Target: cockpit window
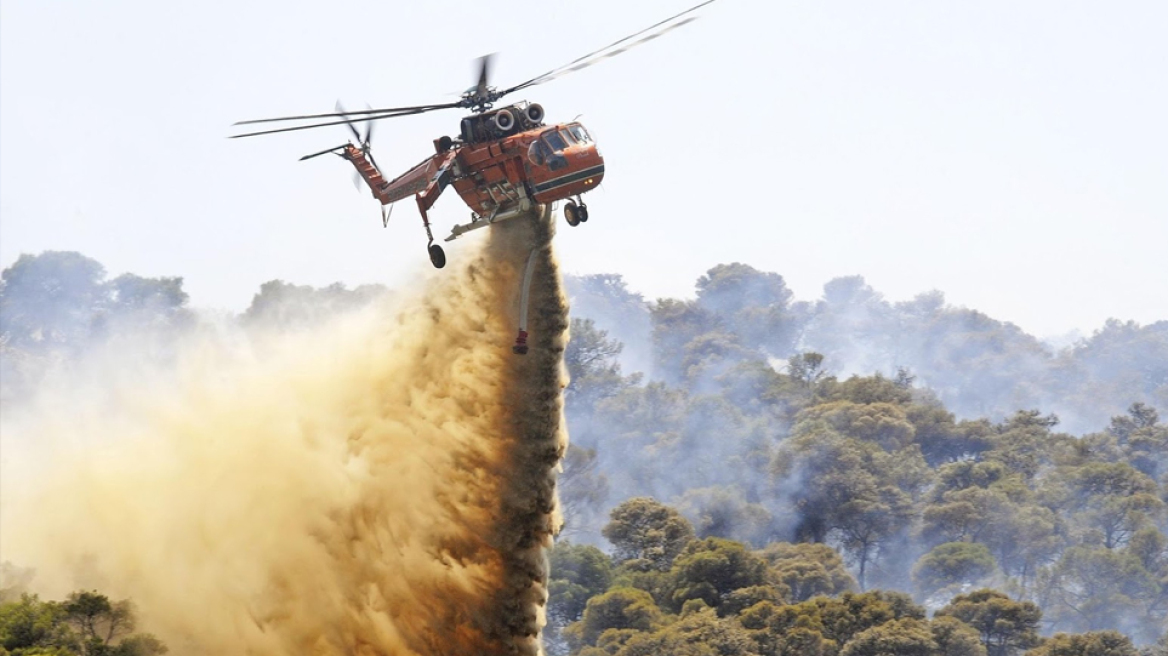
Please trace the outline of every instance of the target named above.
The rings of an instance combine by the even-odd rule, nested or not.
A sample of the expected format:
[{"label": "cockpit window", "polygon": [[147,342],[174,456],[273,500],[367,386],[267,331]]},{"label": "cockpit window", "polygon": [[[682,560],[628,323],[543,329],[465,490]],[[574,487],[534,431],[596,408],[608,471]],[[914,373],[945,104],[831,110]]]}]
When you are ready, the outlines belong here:
[{"label": "cockpit window", "polygon": [[591,141],[590,136],[583,126],[578,124],[572,124],[568,129],[579,142],[584,143]]},{"label": "cockpit window", "polygon": [[559,152],[564,150],[567,146],[566,142],[557,131],[553,130],[544,134],[544,139],[551,148],[553,152]]},{"label": "cockpit window", "polygon": [[578,143],[578,139],[567,129],[560,129],[559,134],[565,139],[566,143],[570,145],[574,145]]},{"label": "cockpit window", "polygon": [[530,144],[528,155],[529,159],[534,165],[543,166],[546,162],[548,152],[548,148],[542,141],[536,140]]}]

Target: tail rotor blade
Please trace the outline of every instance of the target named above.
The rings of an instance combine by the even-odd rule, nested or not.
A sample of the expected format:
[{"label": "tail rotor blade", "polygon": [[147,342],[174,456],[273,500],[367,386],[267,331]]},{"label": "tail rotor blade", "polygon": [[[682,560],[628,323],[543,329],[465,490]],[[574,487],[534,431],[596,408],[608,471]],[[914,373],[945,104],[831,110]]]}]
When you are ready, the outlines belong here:
[{"label": "tail rotor blade", "polygon": [[[362,145],[367,151],[371,143],[372,134],[374,129],[375,123],[371,121],[366,123],[366,128],[364,137],[362,140]],[[366,107],[370,109],[372,108],[367,102]]]},{"label": "tail rotor blade", "polygon": [[334,147],[301,157],[299,161],[304,161],[310,159],[323,155],[332,153],[336,154],[340,151],[345,148],[345,145],[339,145],[341,146]]},{"label": "tail rotor blade", "polygon": [[[351,121],[347,117],[343,120],[347,126],[359,143],[361,143],[361,137],[358,131]],[[345,114],[346,112],[341,102],[338,100],[335,106],[338,114]]]}]

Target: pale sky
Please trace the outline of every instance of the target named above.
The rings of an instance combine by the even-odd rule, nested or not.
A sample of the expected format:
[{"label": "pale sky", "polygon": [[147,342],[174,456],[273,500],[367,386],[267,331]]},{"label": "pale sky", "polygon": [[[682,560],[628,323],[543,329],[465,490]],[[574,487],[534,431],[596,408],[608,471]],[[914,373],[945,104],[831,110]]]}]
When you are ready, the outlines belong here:
[{"label": "pale sky", "polygon": [[[567,272],[619,272],[646,297],[691,296],[696,278],[714,264],[737,261],[782,274],[800,299],[814,300],[834,276],[860,274],[894,301],[939,288],[952,304],[976,308],[1041,336],[1098,328],[1108,316],[1148,323],[1168,317],[1168,1],[833,2],[720,0],[700,11],[700,20],[622,56],[509,98],[543,103],[550,121],[582,120],[597,137],[608,166],[603,188],[587,196],[591,221],[573,230],[562,223],[556,245]],[[692,0],[505,3],[455,0],[328,3],[281,0],[195,2],[4,0],[0,4],[0,267],[26,252],[75,249],[104,263],[111,274],[182,275],[194,306],[242,311],[263,281],[406,285],[428,269],[423,228],[411,202],[402,202],[383,230],[376,200],[353,189],[349,164],[332,157],[297,163],[298,156],[344,142],[343,127],[243,140],[226,140],[234,120],[331,110],[337,98],[354,108],[444,102],[473,83],[473,59],[497,51],[493,84],[512,85],[684,9]],[[457,132],[459,109],[379,122],[373,151],[391,178],[432,152],[432,139]],[[441,237],[470,212],[450,189],[431,214]],[[474,234],[446,246],[451,262],[468,253]]]}]

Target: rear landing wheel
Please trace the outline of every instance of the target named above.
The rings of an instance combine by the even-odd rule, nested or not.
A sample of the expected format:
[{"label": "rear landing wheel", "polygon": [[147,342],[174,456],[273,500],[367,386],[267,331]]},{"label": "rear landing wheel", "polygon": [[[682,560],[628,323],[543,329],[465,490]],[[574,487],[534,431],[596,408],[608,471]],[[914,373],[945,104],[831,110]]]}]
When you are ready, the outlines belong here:
[{"label": "rear landing wheel", "polygon": [[580,222],[587,222],[589,217],[588,208],[586,204],[581,204],[578,209],[578,218]]},{"label": "rear landing wheel", "polygon": [[429,257],[434,267],[440,269],[444,267],[446,263],[446,257],[444,251],[440,245],[436,244],[431,244],[428,248]]},{"label": "rear landing wheel", "polygon": [[570,226],[574,227],[578,226],[581,221],[586,219],[581,218],[580,213],[581,208],[573,201],[567,201],[564,206],[563,210],[563,214],[566,221]]}]

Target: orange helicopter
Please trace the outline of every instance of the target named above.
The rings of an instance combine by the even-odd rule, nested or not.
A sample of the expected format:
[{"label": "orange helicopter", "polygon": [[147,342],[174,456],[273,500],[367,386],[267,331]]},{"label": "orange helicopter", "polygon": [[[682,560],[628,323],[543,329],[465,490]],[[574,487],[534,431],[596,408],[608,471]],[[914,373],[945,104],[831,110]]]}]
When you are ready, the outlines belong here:
[{"label": "orange helicopter", "polygon": [[[522,83],[501,90],[489,85],[490,55],[480,59],[478,82],[455,102],[419,106],[345,111],[338,102],[335,113],[316,114],[241,121],[237,125],[292,121],[335,120],[232,135],[239,138],[345,124],[357,140],[300,158],[305,160],[331,153],[348,160],[382,206],[383,225],[387,225],[393,203],[414,195],[428,239],[427,248],[432,265],[443,268],[447,259],[441,246],[435,243],[428,214],[442,192],[451,185],[472,211],[471,222],[453,227],[447,242],[473,230],[519,216],[538,206],[564,200],[563,212],[566,222],[573,227],[589,220],[588,208],[581,195],[598,187],[605,174],[604,161],[591,134],[577,121],[546,126],[543,106],[523,101],[496,109],[493,104],[510,93],[545,83],[621,53],[697,19],[688,15],[716,0],[707,0],[680,13]],[[373,121],[452,108],[469,109],[472,113],[461,120],[459,137],[443,136],[434,140],[435,153],[392,181],[384,177],[369,151]],[[368,123],[363,136],[353,124]]]}]

